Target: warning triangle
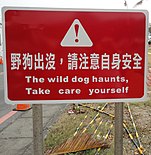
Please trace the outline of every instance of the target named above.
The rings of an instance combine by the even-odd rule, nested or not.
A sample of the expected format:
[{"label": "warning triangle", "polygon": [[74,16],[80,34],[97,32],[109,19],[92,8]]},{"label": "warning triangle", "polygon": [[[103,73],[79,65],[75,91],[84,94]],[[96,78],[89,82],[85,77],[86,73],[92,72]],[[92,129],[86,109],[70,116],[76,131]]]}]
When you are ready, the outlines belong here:
[{"label": "warning triangle", "polygon": [[91,47],[93,44],[91,40],[85,30],[82,25],[78,19],[75,19],[69,29],[61,42],[61,46],[66,47]]}]

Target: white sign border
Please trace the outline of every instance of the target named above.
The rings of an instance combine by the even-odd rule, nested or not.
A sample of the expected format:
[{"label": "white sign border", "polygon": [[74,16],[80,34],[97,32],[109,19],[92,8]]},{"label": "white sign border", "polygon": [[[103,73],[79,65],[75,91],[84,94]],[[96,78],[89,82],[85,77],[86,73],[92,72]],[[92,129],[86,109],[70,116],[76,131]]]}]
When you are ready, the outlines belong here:
[{"label": "white sign border", "polygon": [[[78,103],[93,103],[112,102],[138,102],[147,100],[147,83],[146,85],[147,79],[147,75],[148,69],[148,47],[147,40],[148,34],[149,18],[149,14],[147,10],[138,10],[112,9],[87,9],[63,8],[48,8],[30,7],[11,7],[7,6],[2,8],[2,25],[3,43],[3,58],[4,62],[3,66],[4,74],[4,94],[5,102],[8,104],[49,104],[59,104]],[[6,47],[5,28],[5,12],[9,10],[22,10],[49,11],[66,11],[89,12],[139,12],[144,13],[144,14],[146,18],[146,32],[145,37],[146,35],[145,42],[145,62],[144,81],[144,96],[143,96],[140,98],[126,98],[118,99],[120,98],[114,99],[92,99],[68,100],[20,100],[14,101],[9,99],[8,96],[7,74],[6,53]]]}]

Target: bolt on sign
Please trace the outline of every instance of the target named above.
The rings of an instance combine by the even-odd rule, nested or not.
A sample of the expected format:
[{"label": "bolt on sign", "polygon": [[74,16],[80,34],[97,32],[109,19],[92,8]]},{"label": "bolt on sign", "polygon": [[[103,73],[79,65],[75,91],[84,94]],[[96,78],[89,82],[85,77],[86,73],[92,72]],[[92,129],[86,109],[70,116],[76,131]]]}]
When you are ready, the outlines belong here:
[{"label": "bolt on sign", "polygon": [[145,100],[146,96],[146,80],[147,58],[147,39],[148,13],[147,11],[107,10],[94,10],[72,9],[62,9],[12,8],[4,7],[3,12],[4,51],[5,91],[5,96],[6,102],[11,104],[18,103],[64,103],[95,102],[103,102],[136,101]]}]

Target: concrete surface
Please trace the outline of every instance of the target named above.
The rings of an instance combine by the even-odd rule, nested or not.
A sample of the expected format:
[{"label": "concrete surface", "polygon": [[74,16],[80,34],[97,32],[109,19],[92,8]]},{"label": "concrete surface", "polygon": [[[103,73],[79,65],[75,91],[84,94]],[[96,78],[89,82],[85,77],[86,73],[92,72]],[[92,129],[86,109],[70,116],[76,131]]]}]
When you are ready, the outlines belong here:
[{"label": "concrete surface", "polygon": [[[3,71],[3,65],[0,64],[0,118],[5,115],[9,112],[13,110],[12,109],[16,108],[15,107],[14,105],[9,105],[5,103],[4,98],[4,86]],[[15,119],[20,115],[22,114],[19,112],[17,113],[9,119],[4,123],[0,124],[0,131],[1,131],[11,123],[12,123],[14,119]]]},{"label": "concrete surface", "polygon": [[[0,155],[32,155],[33,153],[33,143],[32,145],[33,137],[33,131],[32,112],[32,108],[31,110],[24,112],[12,123],[11,123],[5,128],[0,133]],[[61,112],[65,107],[67,105],[43,105],[43,130],[44,136],[45,136],[51,124],[52,125],[53,124]]]},{"label": "concrete surface", "polygon": [[0,64],[0,72],[3,72],[3,66],[4,65]]},{"label": "concrete surface", "polygon": [[[0,125],[0,155],[33,155],[33,126],[32,109],[30,109],[30,110],[22,112],[19,111],[2,123]],[[43,132],[45,138],[49,128],[53,124],[64,109],[66,105],[43,105]],[[5,103],[4,98],[4,90],[3,73],[3,69],[1,64],[0,67],[0,119],[7,114],[13,110],[16,106],[17,105],[9,105]]]}]

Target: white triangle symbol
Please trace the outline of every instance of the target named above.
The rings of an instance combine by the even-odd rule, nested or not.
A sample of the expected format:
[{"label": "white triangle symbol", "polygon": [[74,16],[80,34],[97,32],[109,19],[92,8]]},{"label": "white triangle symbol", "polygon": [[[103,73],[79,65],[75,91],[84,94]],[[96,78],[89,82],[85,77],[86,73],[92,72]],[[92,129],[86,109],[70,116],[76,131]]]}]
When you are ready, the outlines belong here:
[{"label": "white triangle symbol", "polygon": [[91,47],[93,44],[91,40],[85,30],[82,25],[78,19],[75,19],[69,29],[61,42],[61,46],[66,47]]}]

